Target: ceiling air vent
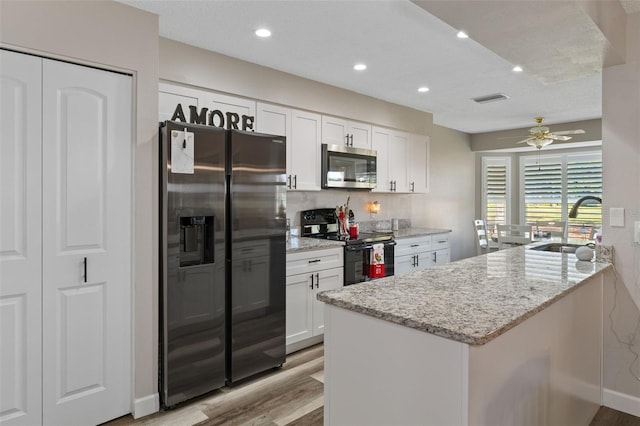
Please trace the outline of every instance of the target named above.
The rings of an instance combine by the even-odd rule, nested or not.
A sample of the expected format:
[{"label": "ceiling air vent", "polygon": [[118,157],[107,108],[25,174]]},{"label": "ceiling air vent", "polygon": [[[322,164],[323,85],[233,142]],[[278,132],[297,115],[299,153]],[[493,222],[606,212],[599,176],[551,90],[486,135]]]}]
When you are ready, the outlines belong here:
[{"label": "ceiling air vent", "polygon": [[485,96],[474,98],[472,98],[472,100],[478,103],[485,103],[504,100],[509,99],[507,98],[509,97],[504,94],[500,93],[496,94],[493,94]]}]

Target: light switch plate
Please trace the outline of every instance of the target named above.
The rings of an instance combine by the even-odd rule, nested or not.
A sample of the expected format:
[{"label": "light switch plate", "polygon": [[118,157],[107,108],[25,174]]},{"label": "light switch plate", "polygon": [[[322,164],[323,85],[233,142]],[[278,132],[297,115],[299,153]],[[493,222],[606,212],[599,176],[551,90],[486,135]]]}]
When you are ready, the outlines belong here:
[{"label": "light switch plate", "polygon": [[610,226],[613,227],[624,227],[624,208],[610,208],[609,214],[610,218]]}]

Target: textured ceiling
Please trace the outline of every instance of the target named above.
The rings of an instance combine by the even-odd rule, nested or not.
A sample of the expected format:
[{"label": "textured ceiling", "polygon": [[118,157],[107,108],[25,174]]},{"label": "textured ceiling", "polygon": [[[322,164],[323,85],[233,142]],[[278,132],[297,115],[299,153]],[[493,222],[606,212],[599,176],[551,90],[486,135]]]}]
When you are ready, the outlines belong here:
[{"label": "textured ceiling", "polygon": [[[474,133],[531,126],[535,116],[544,116],[549,124],[601,117],[601,67],[612,47],[586,12],[573,1],[458,1],[354,0],[350,1],[276,0],[209,0],[120,0],[124,3],[159,14],[161,36],[412,108],[433,113],[434,123],[470,133]],[[504,92],[509,97],[506,101],[478,104],[470,98]],[[257,39],[253,33],[260,26],[268,26],[274,34],[269,40]],[[460,27],[470,32],[471,39],[459,40],[455,35]],[[351,67],[357,62],[365,62],[369,69],[356,73]],[[624,2],[627,12],[639,6],[640,0]],[[514,64],[522,65],[525,71],[519,74],[510,71]],[[432,89],[426,94],[417,93],[417,88],[424,85]]]}]

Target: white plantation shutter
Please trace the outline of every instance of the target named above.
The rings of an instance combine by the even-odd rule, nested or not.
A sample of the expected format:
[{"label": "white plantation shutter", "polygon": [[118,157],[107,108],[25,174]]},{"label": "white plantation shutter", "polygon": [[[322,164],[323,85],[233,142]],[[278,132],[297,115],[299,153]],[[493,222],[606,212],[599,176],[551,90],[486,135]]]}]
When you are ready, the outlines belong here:
[{"label": "white plantation shutter", "polygon": [[541,158],[536,157],[532,158],[526,158],[524,162],[524,185],[525,223],[533,223],[539,220],[561,220],[562,216],[563,196],[563,162],[561,157],[547,157]]},{"label": "white plantation shutter", "polygon": [[524,195],[521,213],[524,217],[524,222],[531,223],[540,220],[556,220],[569,221],[569,236],[576,238],[588,238],[592,228],[600,225],[602,221],[600,203],[587,201],[580,207],[578,219],[568,219],[568,213],[575,201],[584,196],[589,195],[602,197],[602,155],[599,151],[582,153],[541,156],[521,156],[521,190]]},{"label": "white plantation shutter", "polygon": [[508,184],[510,177],[510,157],[483,157],[483,215],[488,229],[493,229],[496,224],[506,224],[508,215],[510,193]]}]

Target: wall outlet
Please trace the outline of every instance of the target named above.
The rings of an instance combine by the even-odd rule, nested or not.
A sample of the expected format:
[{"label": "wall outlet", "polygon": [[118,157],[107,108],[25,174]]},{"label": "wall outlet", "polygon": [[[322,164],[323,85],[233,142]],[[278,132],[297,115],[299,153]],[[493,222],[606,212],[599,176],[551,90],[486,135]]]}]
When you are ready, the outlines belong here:
[{"label": "wall outlet", "polygon": [[638,244],[640,244],[640,221],[636,221],[635,223],[634,221],[634,242]]}]

